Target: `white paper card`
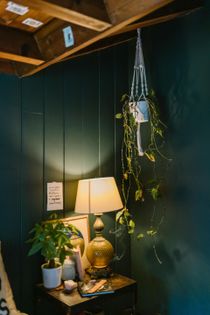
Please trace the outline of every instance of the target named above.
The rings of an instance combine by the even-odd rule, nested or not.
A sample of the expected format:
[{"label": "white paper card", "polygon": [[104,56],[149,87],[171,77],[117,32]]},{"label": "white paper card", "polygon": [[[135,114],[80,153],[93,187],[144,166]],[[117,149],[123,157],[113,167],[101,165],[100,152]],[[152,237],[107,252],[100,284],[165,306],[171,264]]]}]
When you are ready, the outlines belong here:
[{"label": "white paper card", "polygon": [[64,37],[65,47],[69,47],[74,45],[74,39],[73,32],[71,26],[69,26],[63,29]]},{"label": "white paper card", "polygon": [[10,0],[7,4],[6,10],[10,12],[12,12],[19,15],[23,15],[27,13],[29,10],[30,9],[26,6],[20,5],[15,3],[11,1]]},{"label": "white paper card", "polygon": [[51,183],[47,183],[47,209],[48,211],[55,210],[63,210],[63,183],[61,182],[49,182]]},{"label": "white paper card", "polygon": [[34,28],[38,28],[39,26],[43,25],[43,22],[30,18],[28,18],[23,21],[21,22],[24,24],[30,26]]}]

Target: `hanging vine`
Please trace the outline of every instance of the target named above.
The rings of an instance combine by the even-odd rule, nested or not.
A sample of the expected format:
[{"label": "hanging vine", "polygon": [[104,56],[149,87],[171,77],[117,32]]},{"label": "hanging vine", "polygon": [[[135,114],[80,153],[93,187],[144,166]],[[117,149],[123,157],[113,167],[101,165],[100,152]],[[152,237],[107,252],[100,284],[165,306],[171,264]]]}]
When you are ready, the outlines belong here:
[{"label": "hanging vine", "polygon": [[[149,191],[153,199],[157,200],[160,195],[160,183],[153,179],[150,181],[154,184],[148,190],[146,186],[142,181],[141,174],[142,173],[140,160],[144,157],[140,157],[137,144],[137,132],[138,124],[130,110],[129,99],[129,95],[123,95],[122,100],[123,104],[121,113],[116,114],[116,118],[123,120],[123,138],[121,150],[121,158],[122,174],[121,189],[124,202],[124,208],[116,214],[116,219],[119,223],[127,226],[130,234],[134,233],[135,224],[134,220],[128,208],[128,201],[132,192],[135,201],[144,201],[145,197],[145,190]],[[144,156],[152,163],[155,163],[158,155],[169,161],[169,159],[163,155],[157,143],[158,142],[157,138],[159,137],[164,138],[164,131],[166,127],[164,123],[160,119],[154,101],[154,93],[152,90],[150,94],[147,98],[149,107],[150,118],[149,122],[150,128],[150,132],[149,143],[144,152]]]},{"label": "hanging vine", "polygon": [[[124,208],[116,213],[116,221],[126,226],[129,234],[134,233],[136,223],[133,215],[132,215],[128,205],[130,199],[134,200],[141,203],[145,200],[145,196],[146,192],[149,192],[155,202],[160,196],[160,183],[157,178],[155,169],[158,156],[168,161],[171,161],[162,152],[160,148],[164,138],[164,133],[166,126],[160,119],[158,110],[157,109],[157,100],[154,92],[152,89],[148,94],[142,49],[141,50],[140,30],[138,30],[138,35],[136,47],[136,52],[131,94],[122,96],[122,112],[116,114],[116,118],[122,120],[123,130],[123,137],[121,151],[121,160],[122,172],[121,189],[124,202]],[[155,177],[150,180],[149,186],[142,181],[142,173],[141,162],[144,158],[148,159]],[[148,124],[149,134],[148,144],[144,150],[143,150],[141,142],[141,125],[146,122]],[[158,224],[154,228],[155,205],[150,226],[147,231],[147,235],[152,236],[156,235],[163,220],[163,215]],[[144,237],[144,233],[139,233],[136,237],[140,238]],[[156,251],[154,243],[154,248],[157,259],[158,257]],[[140,93],[138,90],[139,84],[141,87]]]}]

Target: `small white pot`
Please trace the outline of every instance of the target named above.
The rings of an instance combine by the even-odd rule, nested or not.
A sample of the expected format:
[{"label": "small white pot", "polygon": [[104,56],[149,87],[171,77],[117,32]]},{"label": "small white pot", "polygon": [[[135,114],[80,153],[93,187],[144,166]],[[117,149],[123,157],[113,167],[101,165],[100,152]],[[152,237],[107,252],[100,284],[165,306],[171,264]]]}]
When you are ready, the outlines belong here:
[{"label": "small white pot", "polygon": [[141,123],[148,122],[149,120],[149,108],[148,101],[145,99],[144,99],[137,101],[129,102],[129,107],[130,111],[133,115],[137,123]]},{"label": "small white pot", "polygon": [[46,268],[46,265],[48,264],[43,264],[41,267],[42,271],[43,283],[44,287],[48,289],[52,289],[57,287],[61,285],[62,265],[61,267],[61,265],[55,268]]},{"label": "small white pot", "polygon": [[137,102],[137,109],[138,113],[137,118],[137,122],[141,123],[146,122],[150,121],[149,120],[149,110],[148,101],[143,99]]},{"label": "small white pot", "polygon": [[66,258],[64,261],[64,263],[62,267],[62,280],[74,280],[76,275],[75,268],[75,262],[70,258]]}]

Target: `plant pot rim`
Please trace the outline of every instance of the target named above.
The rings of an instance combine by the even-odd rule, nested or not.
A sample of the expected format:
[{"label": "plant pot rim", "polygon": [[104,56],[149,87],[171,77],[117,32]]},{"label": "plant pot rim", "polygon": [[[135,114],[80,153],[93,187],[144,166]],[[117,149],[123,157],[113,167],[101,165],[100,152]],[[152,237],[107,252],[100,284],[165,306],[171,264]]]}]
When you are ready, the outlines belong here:
[{"label": "plant pot rim", "polygon": [[47,261],[45,264],[44,262],[41,266],[42,269],[46,269],[50,270],[51,269],[55,269],[62,268],[62,264],[58,262],[56,262],[56,266],[52,268],[47,267],[48,265]]}]

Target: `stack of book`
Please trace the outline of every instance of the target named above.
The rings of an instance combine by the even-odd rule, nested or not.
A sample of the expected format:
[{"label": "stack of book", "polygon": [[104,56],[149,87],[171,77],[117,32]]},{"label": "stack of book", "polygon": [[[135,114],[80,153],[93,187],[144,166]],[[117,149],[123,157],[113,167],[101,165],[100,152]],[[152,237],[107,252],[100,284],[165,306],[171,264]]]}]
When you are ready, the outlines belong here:
[{"label": "stack of book", "polygon": [[114,293],[111,283],[108,279],[99,279],[95,280],[96,279],[85,282],[79,282],[78,285],[78,290],[80,294],[82,297],[86,297],[104,294],[109,294]]}]

